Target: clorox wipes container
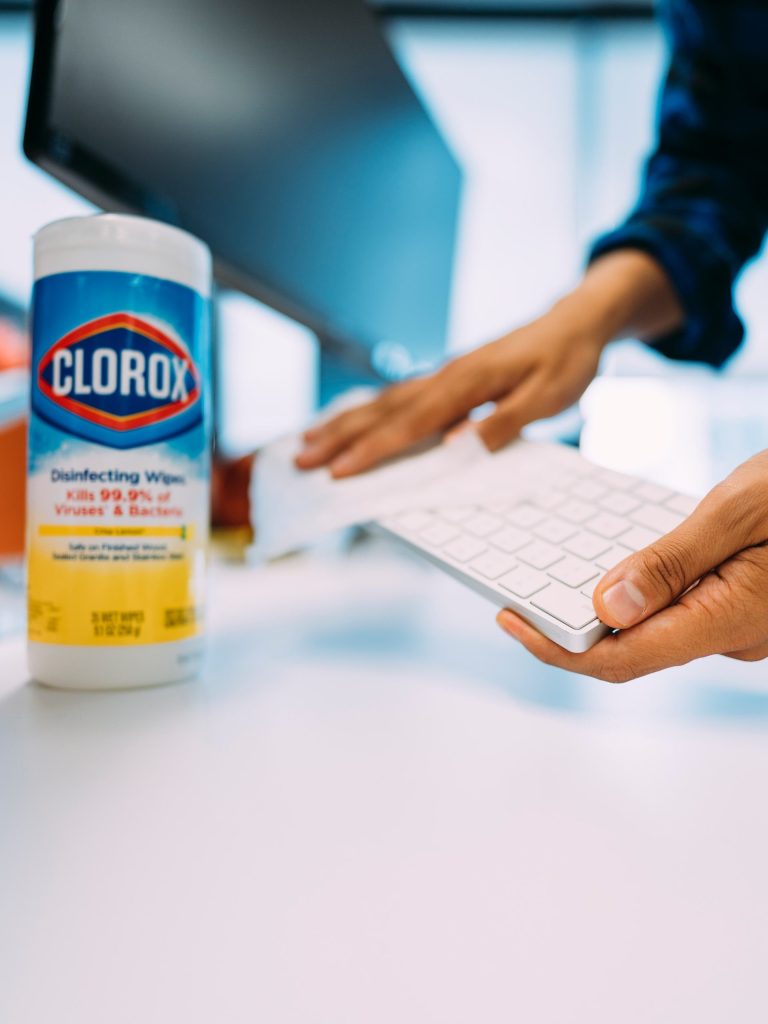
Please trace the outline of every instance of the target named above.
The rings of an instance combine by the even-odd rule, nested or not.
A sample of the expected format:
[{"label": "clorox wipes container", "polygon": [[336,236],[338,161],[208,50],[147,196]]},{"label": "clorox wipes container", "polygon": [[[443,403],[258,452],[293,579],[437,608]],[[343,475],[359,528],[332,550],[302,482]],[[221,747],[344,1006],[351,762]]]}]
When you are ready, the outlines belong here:
[{"label": "clorox wipes container", "polygon": [[202,663],[206,552],[209,511],[209,312],[211,261],[208,247],[184,231],[145,218],[110,214],[55,221],[35,237],[35,281],[32,303],[33,348],[28,491],[28,649],[31,676],[44,684],[68,688],[97,689],[161,684],[194,676]]}]

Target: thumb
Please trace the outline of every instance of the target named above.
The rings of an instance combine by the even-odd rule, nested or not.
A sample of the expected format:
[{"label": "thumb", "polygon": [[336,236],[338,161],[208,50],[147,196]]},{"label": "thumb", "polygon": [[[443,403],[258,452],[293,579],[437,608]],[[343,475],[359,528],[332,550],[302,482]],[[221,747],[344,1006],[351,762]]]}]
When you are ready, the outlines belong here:
[{"label": "thumb", "polygon": [[723,500],[720,494],[711,491],[689,517],[677,527],[654,543],[629,557],[609,571],[600,582],[593,595],[594,606],[600,620],[614,628],[625,628],[635,625],[673,602],[706,573],[751,543],[748,517],[733,516],[732,499]]}]

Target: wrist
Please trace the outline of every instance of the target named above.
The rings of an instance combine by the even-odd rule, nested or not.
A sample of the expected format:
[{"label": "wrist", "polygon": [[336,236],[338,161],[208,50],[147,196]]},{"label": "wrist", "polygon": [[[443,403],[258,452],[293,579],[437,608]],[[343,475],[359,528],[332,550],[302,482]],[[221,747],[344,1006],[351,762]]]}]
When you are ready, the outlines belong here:
[{"label": "wrist", "polygon": [[650,254],[634,249],[620,249],[601,256],[589,265],[583,279],[570,295],[589,323],[592,331],[602,342],[603,347],[613,340],[632,337],[648,341],[680,328],[684,320],[684,312],[676,293],[663,267]]},{"label": "wrist", "polygon": [[581,347],[593,347],[599,355],[616,336],[615,316],[602,296],[594,296],[591,289],[586,289],[583,283],[556,301],[546,316],[549,321],[555,325],[558,335],[566,336]]}]

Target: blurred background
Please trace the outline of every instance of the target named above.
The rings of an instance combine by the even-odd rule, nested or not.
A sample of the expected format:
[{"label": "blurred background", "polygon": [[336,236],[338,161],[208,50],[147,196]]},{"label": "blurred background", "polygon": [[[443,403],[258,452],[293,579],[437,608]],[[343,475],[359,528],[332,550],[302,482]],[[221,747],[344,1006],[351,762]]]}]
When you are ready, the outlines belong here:
[{"label": "blurred background", "polygon": [[[445,353],[457,352],[480,344],[537,314],[577,279],[591,238],[620,221],[635,200],[644,156],[652,143],[656,93],[666,58],[664,38],[648,3],[515,3],[510,0],[375,1],[368,4],[402,70],[454,157],[462,176]],[[588,423],[581,440],[588,456],[699,491],[737,460],[768,442],[760,413],[762,377],[768,370],[768,264],[758,263],[746,270],[738,289],[738,304],[748,328],[748,342],[720,376],[700,368],[670,365],[637,343],[623,343],[607,352],[602,377],[590,390],[580,408]],[[32,3],[0,1],[0,419],[8,458],[16,458],[26,391],[24,325],[32,285],[31,236],[48,220],[93,211],[92,205],[25,159],[21,148],[34,28]],[[310,329],[231,287],[221,291],[218,304],[218,428],[223,449],[236,456],[304,423],[329,391],[320,386],[322,363],[317,337]],[[375,343],[370,360],[382,379],[396,379],[442,358],[443,352],[416,353],[394,337]],[[18,546],[20,491],[9,488],[0,507],[5,550]],[[671,430],[692,452],[685,467],[664,461]]]},{"label": "blurred background", "polygon": [[[665,60],[664,40],[648,3],[570,4],[440,0],[389,3],[379,0],[374,6],[399,62],[443,134],[464,172],[464,190],[449,343],[451,351],[471,347],[536,314],[576,278],[589,240],[624,216],[636,195],[643,158],[652,141],[656,91]],[[31,235],[40,225],[58,217],[88,212],[94,208],[28,163],[20,152],[32,44],[32,3],[0,2],[0,215],[4,239],[0,252],[0,296],[23,310],[31,290]],[[738,302],[750,327],[751,340],[728,370],[739,375],[768,368],[768,266],[756,265],[744,274]],[[270,329],[258,320],[260,336]]]},{"label": "blurred background", "polygon": [[[516,8],[515,4],[463,3],[458,17],[451,3],[376,4],[396,56],[448,142],[465,175],[448,347],[453,350],[471,347],[538,313],[576,278],[588,240],[622,216],[635,196],[642,159],[651,141],[656,87],[664,61],[664,44],[648,5],[639,5],[633,15],[624,4],[582,17],[546,2]],[[93,208],[25,160],[20,146],[30,65],[33,17],[30,5],[0,3],[0,162],[4,187],[0,193],[0,217],[4,237],[0,255],[0,294],[22,310],[31,290],[31,235],[39,226],[57,217],[87,212]],[[242,328],[250,315],[259,338],[277,330],[251,302],[234,304],[230,319]],[[751,321],[768,314],[758,287],[745,282]],[[746,359],[751,366],[768,362],[768,343],[761,353],[753,347]],[[294,417],[302,413],[292,393],[284,404]],[[261,361],[257,347],[241,353],[257,367]],[[273,428],[273,413],[268,409],[263,426],[266,437]],[[306,402],[313,388],[296,388]],[[282,358],[282,345],[273,347],[273,358]],[[314,372],[309,358],[302,374]]]},{"label": "blurred background", "polygon": [[[45,223],[95,208],[22,155],[22,140],[33,37],[32,4],[0,2],[0,639],[0,691],[0,1024],[185,1021],[358,1022],[576,1022],[760,1024],[765,1020],[765,870],[768,830],[763,811],[768,711],[764,667],[723,658],[703,660],[618,689],[539,664],[495,628],[489,604],[385,541],[353,545],[341,564],[333,539],[316,557],[285,559],[266,568],[217,565],[211,583],[211,670],[204,684],[93,696],[22,685],[24,414],[28,395],[26,322],[32,283],[32,234]],[[667,54],[649,2],[585,3],[563,0],[378,0],[367,8],[461,172],[445,337],[424,352],[397,336],[373,339],[370,365],[386,380],[488,340],[540,312],[578,277],[590,239],[622,218],[634,200],[653,129],[656,90]],[[538,429],[573,440],[599,462],[697,493],[768,441],[768,262],[747,269],[737,292],[748,340],[723,373],[668,363],[634,342],[613,346],[578,410]],[[235,455],[301,425],[346,377],[314,330],[230,284],[217,297],[217,425],[224,450]],[[138,9],[207,8],[211,49],[222,48],[222,11],[341,9],[342,0],[62,0],[60,8],[129,18]],[[209,80],[201,76],[194,99],[205,101]]]}]

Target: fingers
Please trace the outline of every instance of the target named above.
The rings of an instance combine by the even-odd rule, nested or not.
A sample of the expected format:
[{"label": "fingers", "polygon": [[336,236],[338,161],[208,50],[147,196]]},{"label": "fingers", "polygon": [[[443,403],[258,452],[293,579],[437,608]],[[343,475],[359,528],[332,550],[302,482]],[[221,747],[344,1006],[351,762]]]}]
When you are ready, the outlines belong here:
[{"label": "fingers", "polygon": [[452,427],[463,419],[477,406],[487,401],[495,401],[515,385],[520,376],[517,359],[510,362],[506,344],[494,342],[449,363],[436,373],[400,383],[389,388],[375,401],[336,417],[304,432],[305,449],[295,459],[298,468],[309,469],[330,463],[333,476],[346,476],[368,469],[382,459],[398,452],[433,433]]},{"label": "fingers", "polygon": [[531,375],[524,379],[507,398],[499,402],[494,412],[480,422],[477,427],[478,434],[490,451],[495,451],[518,435],[523,426],[542,415],[538,402],[541,386],[541,381],[539,375]]},{"label": "fingers", "polygon": [[583,654],[572,654],[549,640],[521,618],[506,608],[496,618],[500,626],[542,662],[576,673],[615,683],[626,682],[663,669],[684,664],[694,659],[728,650],[738,624],[735,611],[725,608],[714,619],[710,606],[700,600],[688,601],[686,596],[681,602],[665,609],[631,629],[607,637]]},{"label": "fingers", "polygon": [[665,668],[685,664],[694,659],[714,654],[727,654],[741,660],[758,660],[768,655],[767,631],[768,609],[768,549],[761,547],[741,552],[707,575],[675,603],[629,629],[607,637],[584,654],[572,654],[550,641],[508,609],[499,613],[497,620],[504,630],[519,641],[542,662],[574,672],[613,682],[625,682]]},{"label": "fingers", "polygon": [[532,325],[452,361],[431,376],[409,381],[388,389],[374,402],[344,414],[306,432],[304,450],[295,458],[298,467],[308,469],[330,464],[333,475],[339,477],[358,473],[437,431],[442,431],[465,418],[472,410],[487,402],[498,402],[495,412],[480,424],[479,434],[489,449],[494,451],[518,434],[521,428],[531,421],[558,412],[577,397],[594,374],[594,352],[586,350],[587,365],[566,366],[559,345],[538,325]]},{"label": "fingers", "polygon": [[[679,657],[662,639],[668,634],[667,624],[657,621],[671,613],[671,609],[628,631],[606,637],[584,654],[575,654],[567,651],[539,633],[536,629],[510,610],[504,609],[497,615],[497,621],[504,631],[517,640],[532,654],[545,664],[575,673],[614,683],[626,682],[666,667],[681,664],[695,655]],[[657,636],[648,640],[647,633],[652,622]]]},{"label": "fingers", "polygon": [[430,435],[456,425],[474,406],[477,383],[471,360],[467,358],[455,362],[432,376],[402,383],[388,389],[374,402],[345,413],[304,434],[305,448],[295,459],[298,468],[309,469],[329,464],[333,477],[344,477],[369,469],[382,460],[402,451]]},{"label": "fingers", "polygon": [[326,464],[331,460],[358,435],[380,419],[381,413],[377,400],[365,405],[348,411],[304,433],[305,446],[295,459],[296,465],[303,469],[312,469]]},{"label": "fingers", "polygon": [[341,413],[305,431],[303,435],[305,447],[296,457],[296,463],[299,468],[310,469],[326,464],[358,437],[397,412],[398,408],[405,407],[424,387],[429,378],[418,378],[389,387],[375,399]]},{"label": "fingers", "polygon": [[[750,543],[751,525],[734,507],[734,496],[716,487],[683,523],[653,544],[626,559],[607,573],[595,590],[593,598],[595,608],[600,619],[614,628],[626,628],[642,621],[670,604],[705,574]],[[746,498],[742,495],[736,505],[743,505]]]},{"label": "fingers", "polygon": [[436,402],[434,395],[424,395],[422,399],[371,426],[345,447],[329,464],[333,478],[342,478],[362,472],[373,467],[384,460],[409,448],[417,442],[453,424],[455,417],[449,395]]}]

